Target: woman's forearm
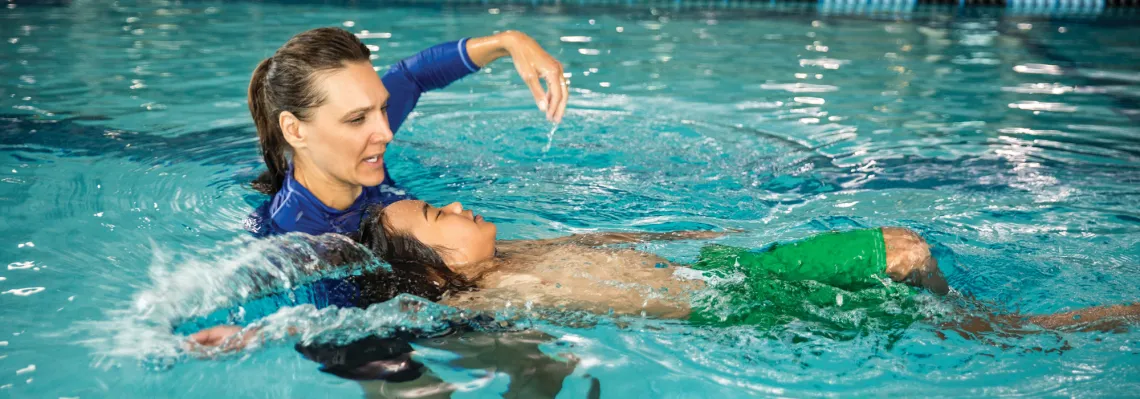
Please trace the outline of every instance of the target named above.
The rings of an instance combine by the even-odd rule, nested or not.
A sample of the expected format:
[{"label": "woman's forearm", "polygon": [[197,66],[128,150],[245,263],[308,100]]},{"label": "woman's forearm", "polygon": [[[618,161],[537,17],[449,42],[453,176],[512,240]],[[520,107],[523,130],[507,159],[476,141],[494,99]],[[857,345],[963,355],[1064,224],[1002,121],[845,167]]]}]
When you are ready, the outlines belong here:
[{"label": "woman's forearm", "polygon": [[466,49],[470,58],[477,66],[482,67],[500,58],[509,56],[513,47],[517,45],[521,37],[530,38],[521,32],[513,31],[507,31],[496,34],[482,37],[469,39],[466,44]]},{"label": "woman's forearm", "polygon": [[729,232],[701,231],[675,231],[662,233],[652,232],[607,232],[576,234],[552,239],[530,241],[530,243],[552,245],[564,245],[569,244],[587,246],[599,246],[612,244],[637,243],[660,241],[691,240],[700,240],[717,238],[723,236]]},{"label": "woman's forearm", "polygon": [[530,90],[539,109],[545,112],[548,120],[556,123],[560,122],[566,109],[569,93],[568,85],[562,64],[555,59],[533,39],[524,33],[515,31],[508,31],[489,36],[466,40],[467,55],[477,66],[482,67],[499,58],[510,56],[520,77]]}]

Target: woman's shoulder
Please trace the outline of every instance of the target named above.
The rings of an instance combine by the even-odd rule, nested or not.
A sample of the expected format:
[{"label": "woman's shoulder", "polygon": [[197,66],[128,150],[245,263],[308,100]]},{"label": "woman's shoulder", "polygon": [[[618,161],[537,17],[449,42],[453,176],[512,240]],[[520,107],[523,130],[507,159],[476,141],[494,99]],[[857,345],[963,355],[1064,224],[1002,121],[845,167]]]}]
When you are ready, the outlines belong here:
[{"label": "woman's shoulder", "polygon": [[365,186],[362,194],[362,198],[365,206],[376,204],[387,205],[402,200],[414,199],[416,198],[405,190],[389,182],[391,181],[386,178],[385,182],[375,186]]}]

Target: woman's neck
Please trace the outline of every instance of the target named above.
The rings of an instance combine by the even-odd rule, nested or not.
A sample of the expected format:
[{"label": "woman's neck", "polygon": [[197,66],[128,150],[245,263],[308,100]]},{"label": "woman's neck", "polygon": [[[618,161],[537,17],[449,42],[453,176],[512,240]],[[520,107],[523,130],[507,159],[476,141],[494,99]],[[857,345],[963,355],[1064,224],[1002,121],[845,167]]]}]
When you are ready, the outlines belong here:
[{"label": "woman's neck", "polygon": [[298,156],[295,160],[293,175],[294,179],[308,190],[320,201],[325,205],[333,209],[342,210],[348,209],[356,200],[362,192],[363,187],[346,183],[320,170]]}]

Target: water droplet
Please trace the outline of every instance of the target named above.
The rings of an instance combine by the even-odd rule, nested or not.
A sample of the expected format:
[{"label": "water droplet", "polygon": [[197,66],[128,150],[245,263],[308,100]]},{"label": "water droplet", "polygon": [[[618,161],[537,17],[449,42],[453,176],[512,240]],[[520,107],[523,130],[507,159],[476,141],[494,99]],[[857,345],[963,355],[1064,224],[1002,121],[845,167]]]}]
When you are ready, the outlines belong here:
[{"label": "water droplet", "polygon": [[33,372],[36,370],[36,366],[33,364],[31,364],[26,367],[18,370],[16,372],[17,375]]}]

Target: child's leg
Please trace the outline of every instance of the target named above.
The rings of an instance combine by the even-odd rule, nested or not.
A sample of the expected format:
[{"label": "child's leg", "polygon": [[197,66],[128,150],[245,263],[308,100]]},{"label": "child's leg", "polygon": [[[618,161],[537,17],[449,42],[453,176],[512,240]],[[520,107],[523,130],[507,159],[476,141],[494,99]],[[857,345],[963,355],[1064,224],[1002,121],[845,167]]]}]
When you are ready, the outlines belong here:
[{"label": "child's leg", "polygon": [[1135,323],[1140,321],[1140,304],[1103,306],[1086,308],[1057,314],[1031,316],[1027,318],[1029,323],[1048,329],[1075,329],[1081,331],[1097,331],[1110,332],[1119,331],[1128,323]]}]

